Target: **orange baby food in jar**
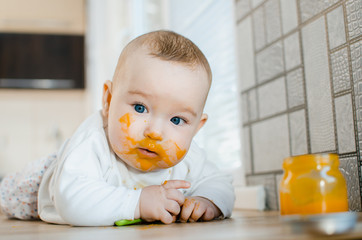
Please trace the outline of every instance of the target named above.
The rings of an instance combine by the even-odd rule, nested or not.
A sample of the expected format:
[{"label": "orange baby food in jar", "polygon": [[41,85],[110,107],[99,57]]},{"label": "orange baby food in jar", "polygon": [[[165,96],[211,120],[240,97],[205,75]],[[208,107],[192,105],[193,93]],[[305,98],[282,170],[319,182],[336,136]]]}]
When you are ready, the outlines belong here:
[{"label": "orange baby food in jar", "polygon": [[280,203],[280,209],[281,215],[296,214],[315,214],[348,211],[348,203],[346,182],[342,174],[339,170],[339,158],[337,154],[311,154],[286,158],[283,163],[284,175],[279,187]]}]

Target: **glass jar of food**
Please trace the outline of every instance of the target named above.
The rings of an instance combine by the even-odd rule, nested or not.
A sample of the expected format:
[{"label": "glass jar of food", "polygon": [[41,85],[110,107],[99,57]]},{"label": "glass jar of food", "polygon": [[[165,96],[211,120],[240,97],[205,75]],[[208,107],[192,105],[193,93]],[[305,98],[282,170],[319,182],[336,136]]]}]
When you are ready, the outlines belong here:
[{"label": "glass jar of food", "polygon": [[346,182],[342,174],[339,170],[339,158],[337,154],[311,154],[309,155],[303,155],[286,158],[283,163],[284,175],[280,183],[279,193],[280,197],[280,209],[281,215],[298,214],[315,214],[348,211],[348,203]]}]

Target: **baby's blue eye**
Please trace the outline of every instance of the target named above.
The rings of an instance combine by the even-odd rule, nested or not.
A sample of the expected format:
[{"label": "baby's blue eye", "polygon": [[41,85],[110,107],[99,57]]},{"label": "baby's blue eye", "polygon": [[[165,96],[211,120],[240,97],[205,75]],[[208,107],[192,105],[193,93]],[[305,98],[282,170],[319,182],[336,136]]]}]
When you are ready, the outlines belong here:
[{"label": "baby's blue eye", "polygon": [[170,118],[172,119],[170,120],[173,124],[178,125],[183,121],[185,121],[179,117],[172,117],[174,118]]},{"label": "baby's blue eye", "polygon": [[145,111],[146,110],[144,106],[140,104],[135,104],[134,107],[135,111],[139,113],[144,113]]}]

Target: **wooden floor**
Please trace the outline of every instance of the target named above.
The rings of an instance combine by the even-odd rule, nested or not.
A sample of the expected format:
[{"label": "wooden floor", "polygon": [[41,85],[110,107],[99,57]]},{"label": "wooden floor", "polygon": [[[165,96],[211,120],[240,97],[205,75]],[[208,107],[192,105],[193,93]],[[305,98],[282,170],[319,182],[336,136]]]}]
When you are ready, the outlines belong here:
[{"label": "wooden floor", "polygon": [[232,219],[221,220],[208,222],[188,223],[175,223],[170,225],[158,224],[147,224],[119,227],[74,227],[63,225],[48,224],[41,221],[28,221],[10,220],[0,214],[0,239],[32,240],[33,239],[55,240],[60,239],[80,240],[85,239],[101,239],[105,240],[114,239],[129,239],[134,240],[143,239],[173,240],[186,239],[188,240],[197,239],[291,239],[295,240],[302,239],[362,239],[362,222],[358,222],[356,228],[351,232],[345,235],[329,236],[311,235],[300,229],[296,229],[282,221],[278,212],[234,211]]}]

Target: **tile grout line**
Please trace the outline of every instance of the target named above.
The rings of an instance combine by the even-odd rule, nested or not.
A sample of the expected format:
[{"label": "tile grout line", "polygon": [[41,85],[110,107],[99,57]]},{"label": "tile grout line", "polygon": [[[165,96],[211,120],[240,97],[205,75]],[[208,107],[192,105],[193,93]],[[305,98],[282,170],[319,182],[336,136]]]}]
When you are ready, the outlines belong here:
[{"label": "tile grout line", "polygon": [[327,55],[329,78],[330,89],[331,99],[332,113],[333,121],[334,139],[335,149],[338,154],[339,151],[338,137],[337,126],[337,116],[335,104],[334,89],[333,76],[331,60],[330,46],[329,35],[328,20],[327,16],[328,14],[326,13],[323,18],[324,18],[326,43],[327,51],[328,57]]},{"label": "tile grout line", "polygon": [[300,51],[302,70],[302,79],[304,96],[305,112],[306,135],[307,145],[307,152],[308,154],[312,153],[311,146],[310,130],[309,117],[308,99],[307,95],[306,76],[305,72],[304,55],[303,53],[304,49],[303,40],[302,29],[303,28],[299,26],[302,24],[302,16],[300,5],[300,1],[302,0],[296,0],[298,20],[298,25],[299,41]]}]

